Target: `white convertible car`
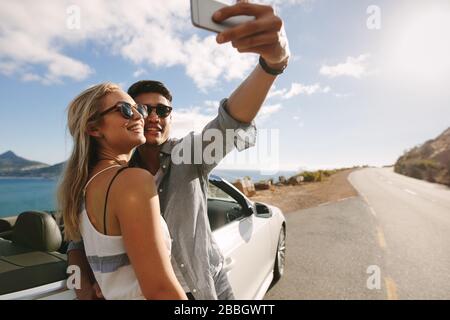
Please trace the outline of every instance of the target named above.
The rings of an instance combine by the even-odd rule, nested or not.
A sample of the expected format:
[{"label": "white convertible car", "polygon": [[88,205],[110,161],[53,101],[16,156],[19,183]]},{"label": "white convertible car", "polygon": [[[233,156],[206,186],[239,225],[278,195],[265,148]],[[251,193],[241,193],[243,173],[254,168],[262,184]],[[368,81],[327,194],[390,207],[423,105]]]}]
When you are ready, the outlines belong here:
[{"label": "white convertible car", "polygon": [[[225,257],[224,267],[228,272],[229,278],[237,299],[262,299],[267,291],[282,275],[284,270],[286,225],[285,218],[279,208],[261,203],[252,202],[231,184],[217,176],[211,175],[209,180],[208,215],[213,234]],[[0,300],[7,299],[76,299],[75,292],[66,288],[67,266],[65,251],[67,244],[62,241],[63,226],[59,226],[51,214],[40,212],[25,212],[19,215],[14,225],[5,220],[0,220]]]}]

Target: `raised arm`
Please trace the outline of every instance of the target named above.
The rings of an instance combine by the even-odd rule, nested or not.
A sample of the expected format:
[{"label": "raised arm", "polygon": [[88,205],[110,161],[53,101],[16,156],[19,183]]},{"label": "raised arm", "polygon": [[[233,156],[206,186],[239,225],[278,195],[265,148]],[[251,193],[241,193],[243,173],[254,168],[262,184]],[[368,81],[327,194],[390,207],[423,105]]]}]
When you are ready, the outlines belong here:
[{"label": "raised arm", "polygon": [[[226,7],[217,11],[213,17],[218,23],[230,17],[240,15],[246,15],[255,16],[255,20],[243,24],[230,29],[218,34],[217,39],[217,43],[224,43],[231,42],[233,46],[241,53],[247,52],[256,53],[260,55],[271,69],[280,70],[284,69],[288,63],[290,55],[288,41],[284,30],[283,21],[276,15],[272,6],[253,4],[242,1],[232,6]],[[227,110],[230,115],[238,121],[245,123],[249,123],[255,118],[265,99],[267,94],[277,76],[267,73],[259,64],[249,76],[232,94],[228,99]]]},{"label": "raised arm", "polygon": [[[265,71],[259,63],[253,71],[237,89],[233,92],[229,98],[221,101],[217,117],[207,124],[200,135],[192,133],[186,137],[172,152],[172,160],[184,158],[184,154],[181,150],[191,150],[185,158],[198,165],[202,175],[206,176],[235,146],[240,151],[254,145],[256,141],[256,129],[253,121],[261,107],[274,81],[277,76]],[[245,15],[255,16],[255,20],[241,24],[218,34],[217,43],[225,43],[230,42],[240,52],[258,53],[271,71],[283,71],[287,66],[290,55],[288,41],[284,31],[283,22],[275,13],[274,9],[270,6],[253,4],[242,1],[234,5],[218,10],[219,16],[212,16],[215,21],[220,22],[232,16]],[[211,149],[210,144],[213,140],[215,142]],[[228,131],[232,131],[233,135],[228,135]],[[200,151],[195,146],[201,146]],[[182,152],[183,156],[179,156]]]},{"label": "raised arm", "polygon": [[114,192],[116,200],[114,204],[114,213],[119,222],[122,236],[128,256],[136,274],[143,294],[148,299],[160,299],[171,300],[187,298],[173,271],[168,250],[164,242],[164,238],[162,229],[159,202],[152,176],[146,170],[134,168],[126,170],[118,179],[118,185]]}]

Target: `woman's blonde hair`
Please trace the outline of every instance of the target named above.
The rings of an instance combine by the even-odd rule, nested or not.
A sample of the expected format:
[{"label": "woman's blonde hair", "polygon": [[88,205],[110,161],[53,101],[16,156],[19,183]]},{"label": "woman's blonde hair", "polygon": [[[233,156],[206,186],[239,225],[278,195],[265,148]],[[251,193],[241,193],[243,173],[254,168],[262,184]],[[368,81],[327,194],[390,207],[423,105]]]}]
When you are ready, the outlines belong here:
[{"label": "woman's blonde hair", "polygon": [[83,190],[88,179],[89,171],[94,166],[97,161],[97,142],[93,137],[88,134],[88,127],[92,122],[100,107],[101,99],[110,93],[122,90],[118,85],[111,83],[103,83],[91,87],[79,94],[68,106],[68,128],[70,133],[73,138],[73,147],[72,152],[65,166],[61,181],[58,188],[57,195],[58,209],[62,214],[64,222],[64,231],[66,240],[72,240],[76,241],[81,239],[79,228],[79,215],[83,207]]}]

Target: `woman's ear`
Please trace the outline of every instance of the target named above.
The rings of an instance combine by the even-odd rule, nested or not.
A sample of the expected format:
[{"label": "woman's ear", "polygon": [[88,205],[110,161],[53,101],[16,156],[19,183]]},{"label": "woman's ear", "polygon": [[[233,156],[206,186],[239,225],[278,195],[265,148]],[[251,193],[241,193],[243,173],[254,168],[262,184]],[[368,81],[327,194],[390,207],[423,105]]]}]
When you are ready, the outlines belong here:
[{"label": "woman's ear", "polygon": [[98,127],[95,123],[89,123],[87,129],[87,131],[90,136],[98,138],[102,138],[103,136],[100,131]]}]

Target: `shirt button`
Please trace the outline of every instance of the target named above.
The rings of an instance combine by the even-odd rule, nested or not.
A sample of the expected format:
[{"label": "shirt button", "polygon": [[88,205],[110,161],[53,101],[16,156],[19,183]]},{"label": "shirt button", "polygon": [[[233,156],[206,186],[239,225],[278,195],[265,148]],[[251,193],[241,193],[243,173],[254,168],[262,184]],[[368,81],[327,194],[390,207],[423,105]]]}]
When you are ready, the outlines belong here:
[{"label": "shirt button", "polygon": [[195,289],[193,289],[192,292],[195,293],[198,291]]},{"label": "shirt button", "polygon": [[160,194],[163,190],[164,189],[159,189]]},{"label": "shirt button", "polygon": [[183,267],[186,265],[182,264],[180,266],[181,268],[185,268]]},{"label": "shirt button", "polygon": [[166,167],[166,165],[163,165],[162,168],[165,169]]},{"label": "shirt button", "polygon": [[162,157],[163,155],[163,153],[160,153],[159,156]]}]

